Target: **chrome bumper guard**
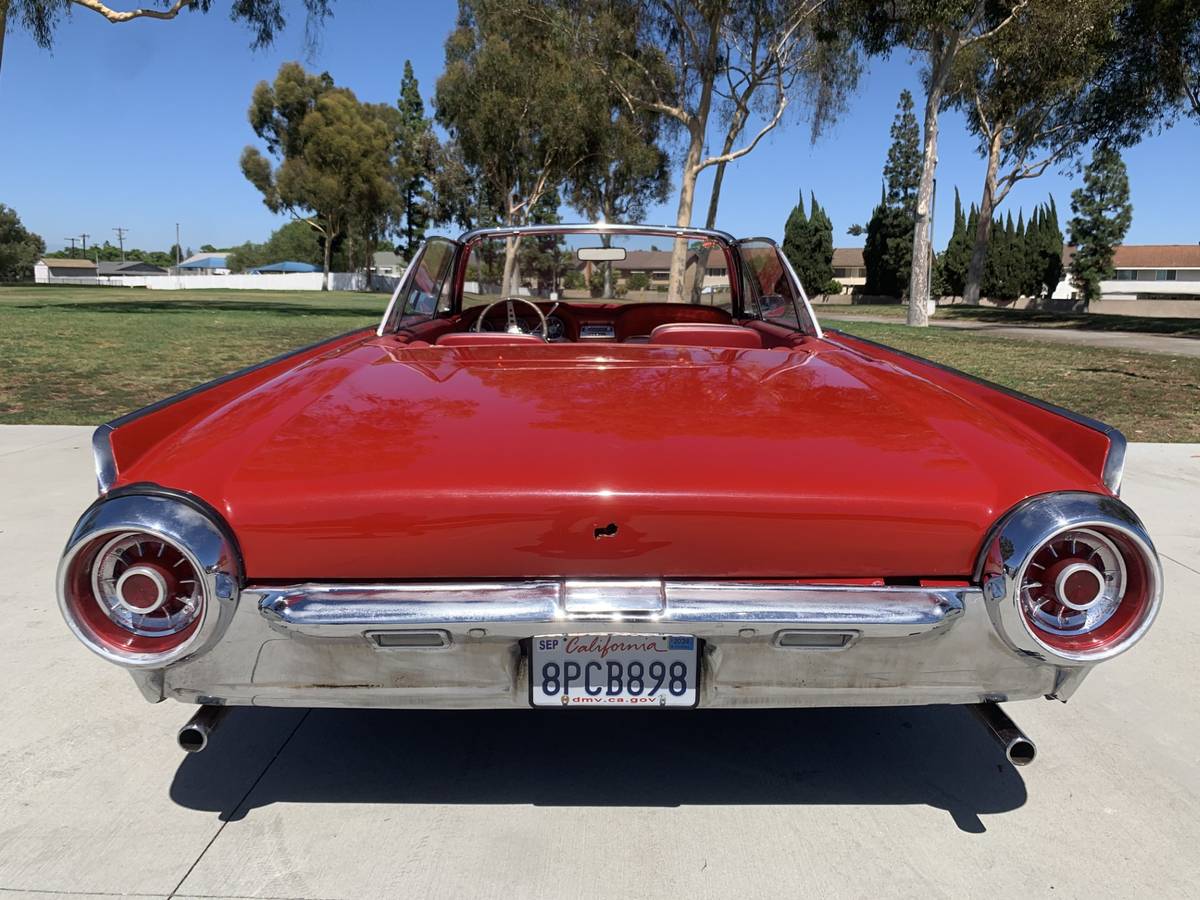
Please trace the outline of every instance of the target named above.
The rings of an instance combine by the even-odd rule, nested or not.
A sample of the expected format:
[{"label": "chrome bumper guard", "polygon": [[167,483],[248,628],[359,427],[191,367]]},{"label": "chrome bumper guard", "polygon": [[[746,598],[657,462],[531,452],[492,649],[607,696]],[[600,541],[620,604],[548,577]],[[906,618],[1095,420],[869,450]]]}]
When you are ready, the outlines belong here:
[{"label": "chrome bumper guard", "polygon": [[592,581],[572,580],[503,584],[417,584],[382,586],[307,585],[261,590],[260,610],[270,624],[285,632],[316,637],[335,637],[390,630],[433,628],[472,631],[512,637],[619,629],[634,631],[663,630],[707,636],[767,632],[794,627],[853,631],[869,637],[900,637],[921,634],[942,626],[963,613],[965,588],[858,587],[658,581]]}]

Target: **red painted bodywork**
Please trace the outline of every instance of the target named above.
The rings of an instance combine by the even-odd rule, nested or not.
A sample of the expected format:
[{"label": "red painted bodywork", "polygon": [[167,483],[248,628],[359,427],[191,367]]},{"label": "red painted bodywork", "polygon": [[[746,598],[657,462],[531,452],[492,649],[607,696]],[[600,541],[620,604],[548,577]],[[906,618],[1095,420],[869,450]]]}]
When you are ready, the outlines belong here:
[{"label": "red painted bodywork", "polygon": [[[1067,489],[1108,493],[1099,476],[1108,439],[1082,426],[956,376],[837,336],[820,340],[756,322],[765,350],[609,343],[454,347],[429,345],[437,332],[382,337],[361,333],[243,376],[122,426],[112,435],[119,485],[147,481],[196,494],[224,514],[240,542],[250,580],[361,580],[569,576],[867,579],[890,577],[969,579],[987,531],[1002,513],[1030,495]],[[595,536],[616,523],[615,536]]]}]

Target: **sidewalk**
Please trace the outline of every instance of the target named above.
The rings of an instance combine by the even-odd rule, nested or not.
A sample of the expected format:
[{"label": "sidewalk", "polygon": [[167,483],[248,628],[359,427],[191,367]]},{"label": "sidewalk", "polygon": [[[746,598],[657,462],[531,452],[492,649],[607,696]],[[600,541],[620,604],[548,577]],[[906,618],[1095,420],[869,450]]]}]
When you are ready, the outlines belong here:
[{"label": "sidewalk", "polygon": [[[1158,353],[1179,356],[1200,357],[1200,340],[1194,338],[1134,332],[1096,332],[1070,328],[1027,325],[1008,325],[960,320],[939,320],[935,314],[930,327],[947,328],[980,332],[993,337],[1076,344],[1130,351]],[[870,314],[854,314],[852,306],[818,305],[813,308],[821,324],[835,320],[889,324],[903,324],[904,319]]]}]

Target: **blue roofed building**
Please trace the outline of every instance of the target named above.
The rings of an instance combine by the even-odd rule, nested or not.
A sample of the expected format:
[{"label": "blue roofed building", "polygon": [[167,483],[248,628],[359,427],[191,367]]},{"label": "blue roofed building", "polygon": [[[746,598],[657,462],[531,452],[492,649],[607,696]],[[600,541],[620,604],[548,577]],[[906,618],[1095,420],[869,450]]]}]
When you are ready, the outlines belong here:
[{"label": "blue roofed building", "polygon": [[286,273],[310,273],[322,271],[314,264],[296,261],[281,261],[256,267],[248,270],[251,274]]},{"label": "blue roofed building", "polygon": [[227,253],[221,252],[206,252],[191,255],[171,270],[172,274],[183,275],[226,275],[232,273],[227,264]]}]

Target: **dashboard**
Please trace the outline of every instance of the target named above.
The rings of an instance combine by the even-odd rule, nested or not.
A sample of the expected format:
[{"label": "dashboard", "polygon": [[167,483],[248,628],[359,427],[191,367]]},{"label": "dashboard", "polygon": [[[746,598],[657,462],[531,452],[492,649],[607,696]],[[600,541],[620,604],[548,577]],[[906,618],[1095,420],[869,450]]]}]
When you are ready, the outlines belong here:
[{"label": "dashboard", "polygon": [[[733,319],[724,308],[673,303],[653,303],[623,304],[601,303],[575,305],[561,302],[538,302],[546,316],[548,331],[546,339],[551,342],[624,341],[632,337],[648,335],[657,325],[676,322],[729,324]],[[482,323],[481,330],[487,332],[505,332],[508,327],[507,311],[502,303],[493,308]],[[541,321],[523,304],[516,304],[516,321],[523,332],[541,335]],[[460,320],[462,330],[473,329],[481,308],[469,308],[464,310]]]}]

